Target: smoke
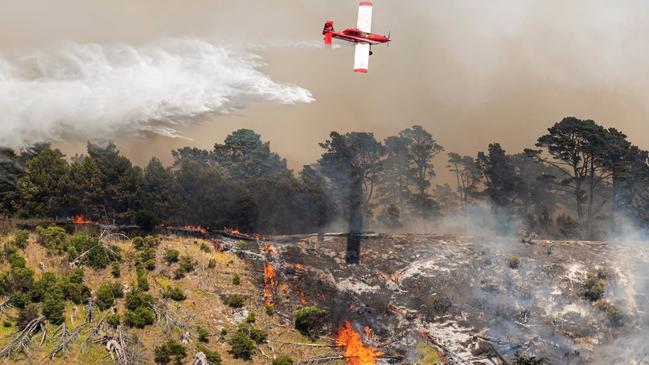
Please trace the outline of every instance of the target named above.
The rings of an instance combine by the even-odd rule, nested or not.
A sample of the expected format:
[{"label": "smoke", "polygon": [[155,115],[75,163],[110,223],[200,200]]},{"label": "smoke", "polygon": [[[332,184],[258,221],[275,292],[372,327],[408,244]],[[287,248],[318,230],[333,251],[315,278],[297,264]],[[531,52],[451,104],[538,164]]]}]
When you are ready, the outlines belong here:
[{"label": "smoke", "polygon": [[42,141],[55,141],[67,137],[86,139],[110,139],[120,136],[138,136],[149,133],[172,137],[181,137],[178,127],[199,122],[197,116],[208,113],[227,113],[244,108],[251,102],[267,101],[284,104],[307,103],[314,101],[310,92],[300,87],[275,82],[259,70],[262,65],[260,57],[242,50],[220,46],[198,39],[168,39],[139,47],[125,45],[71,44],[51,52],[37,52],[14,59],[0,57],[0,109],[3,119],[0,125],[0,145],[16,148]]}]

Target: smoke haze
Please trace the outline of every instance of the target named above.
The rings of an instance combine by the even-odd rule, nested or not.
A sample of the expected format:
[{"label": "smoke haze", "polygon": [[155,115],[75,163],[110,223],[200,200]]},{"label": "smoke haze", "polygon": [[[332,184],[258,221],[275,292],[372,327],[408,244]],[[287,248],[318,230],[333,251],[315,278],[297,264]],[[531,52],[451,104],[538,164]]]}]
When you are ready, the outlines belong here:
[{"label": "smoke haze", "polygon": [[23,62],[16,63],[0,60],[0,108],[3,112],[4,123],[0,127],[0,145],[16,148],[41,141],[57,141],[62,137],[94,140],[101,139],[118,139],[125,136],[136,136],[148,132],[168,137],[176,137],[183,133],[177,129],[193,121],[190,117],[206,113],[224,113],[243,108],[252,101],[267,101],[289,104],[313,101],[310,92],[298,87],[278,84],[256,69],[259,65],[258,57],[216,46],[203,41],[191,39],[165,40],[145,47],[85,45],[72,44],[52,54],[38,53],[23,58]]},{"label": "smoke haze", "polygon": [[[571,1],[439,1],[415,0],[375,2],[374,32],[391,33],[394,41],[389,48],[379,46],[371,60],[369,75],[352,74],[353,51],[348,47],[332,50],[313,48],[267,48],[254,50],[265,58],[263,72],[273,78],[311,90],[317,102],[288,107],[272,104],[254,104],[242,112],[224,116],[203,115],[199,122],[181,130],[192,142],[153,136],[145,141],[123,138],[117,141],[122,151],[142,164],[153,155],[168,156],[170,149],[190,144],[207,149],[236,128],[252,128],[272,143],[272,147],[295,167],[315,161],[321,152],[317,145],[332,130],[343,132],[354,130],[374,131],[380,139],[414,124],[422,124],[447,150],[470,155],[497,140],[511,153],[532,145],[548,126],[568,115],[593,119],[606,126],[614,126],[628,134],[632,142],[643,148],[649,147],[647,128],[649,84],[646,59],[649,54],[649,3],[638,1],[613,2]],[[108,44],[119,42],[137,46],[161,37],[190,37],[233,44],[256,44],[278,40],[319,41],[323,22],[333,18],[337,30],[355,24],[356,2],[339,0],[242,1],[204,0],[178,1],[97,1],[65,0],[54,2],[38,0],[16,1],[0,0],[0,47],[8,57],[21,56],[25,47],[39,48],[62,41]],[[68,151],[77,151],[86,141],[71,138],[60,144]],[[441,160],[436,169],[444,170]]]}]

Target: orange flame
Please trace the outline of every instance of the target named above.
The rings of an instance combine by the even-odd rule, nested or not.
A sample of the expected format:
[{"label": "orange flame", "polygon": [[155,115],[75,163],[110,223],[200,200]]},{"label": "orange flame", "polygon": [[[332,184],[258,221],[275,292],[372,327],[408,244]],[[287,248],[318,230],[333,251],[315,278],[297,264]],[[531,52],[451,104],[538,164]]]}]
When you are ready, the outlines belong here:
[{"label": "orange flame", "polygon": [[239,235],[242,233],[238,230],[231,230],[231,231],[230,233],[235,235]]},{"label": "orange flame", "polygon": [[72,217],[72,222],[75,224],[93,224],[96,223],[88,219],[84,216],[80,214]]},{"label": "orange flame", "polygon": [[263,247],[263,250],[266,255],[271,258],[275,257],[276,255],[276,251],[274,247],[267,243],[265,243]]},{"label": "orange flame", "polygon": [[273,291],[277,286],[276,271],[271,263],[267,262],[264,266],[264,304],[269,307],[274,307]]},{"label": "orange flame", "polygon": [[344,348],[344,355],[347,360],[347,365],[374,365],[376,362],[376,358],[382,356],[383,353],[363,344],[360,333],[355,330],[349,321],[345,321],[345,325],[346,326],[339,328],[336,342],[337,346]]}]

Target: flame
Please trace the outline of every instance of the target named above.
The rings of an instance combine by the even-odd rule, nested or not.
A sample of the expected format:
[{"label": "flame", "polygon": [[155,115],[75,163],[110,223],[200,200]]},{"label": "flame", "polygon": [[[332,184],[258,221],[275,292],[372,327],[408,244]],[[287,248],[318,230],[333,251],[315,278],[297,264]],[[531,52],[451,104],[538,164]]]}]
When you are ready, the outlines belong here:
[{"label": "flame", "polygon": [[72,217],[72,222],[75,224],[93,224],[96,223],[88,219],[84,216],[80,214]]},{"label": "flame", "polygon": [[365,326],[364,329],[364,333],[367,340],[369,340],[373,341],[374,340],[373,331],[372,333],[372,328],[368,326]]},{"label": "flame", "polygon": [[264,299],[265,297],[264,304],[268,307],[274,307],[273,290],[277,287],[278,283],[276,277],[276,272],[272,264],[267,261],[264,266]]},{"label": "flame", "polygon": [[347,360],[347,365],[374,365],[376,362],[376,358],[382,356],[383,353],[363,344],[360,333],[356,331],[347,319],[344,327],[339,328],[338,332],[338,336],[336,340],[336,345],[344,349],[344,356]]},{"label": "flame", "polygon": [[271,258],[275,257],[276,255],[276,251],[274,247],[267,243],[265,243],[263,247],[263,250],[266,255]]},{"label": "flame", "polygon": [[188,226],[184,226],[180,227],[180,228],[185,230],[199,233],[207,235],[208,233],[207,229],[201,226],[197,226],[187,225]]},{"label": "flame", "polygon": [[231,230],[230,233],[235,235],[239,235],[242,233],[238,230]]}]

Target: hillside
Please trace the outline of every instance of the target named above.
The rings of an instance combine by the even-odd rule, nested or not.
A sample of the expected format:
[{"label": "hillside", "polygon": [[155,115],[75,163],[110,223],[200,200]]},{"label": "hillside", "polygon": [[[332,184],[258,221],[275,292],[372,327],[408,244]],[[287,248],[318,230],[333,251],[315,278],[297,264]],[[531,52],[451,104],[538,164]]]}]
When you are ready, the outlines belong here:
[{"label": "hillside", "polygon": [[[116,299],[114,307],[122,320],[122,325],[114,329],[104,319],[111,313],[110,309],[102,311],[95,306],[92,318],[86,319],[90,311],[88,303],[74,304],[69,299],[65,301],[63,325],[56,325],[44,320],[42,329],[36,330],[26,351],[9,354],[0,363],[23,364],[43,363],[62,364],[115,364],[106,349],[106,342],[112,339],[121,340],[119,335],[133,337],[126,343],[141,361],[130,359],[127,363],[154,363],[154,348],[161,346],[169,338],[181,343],[183,337],[187,337],[185,364],[192,363],[197,347],[203,347],[220,354],[223,364],[269,364],[274,356],[287,355],[294,359],[310,358],[320,354],[328,347],[290,345],[285,343],[310,342],[292,328],[291,317],[282,319],[278,314],[268,311],[262,300],[260,283],[262,275],[233,252],[221,252],[218,241],[178,236],[163,236],[155,250],[155,268],[145,274],[149,285],[147,293],[153,296],[156,313],[155,323],[142,328],[130,327],[124,324],[125,298]],[[122,284],[124,292],[135,291],[138,284],[136,262],[140,253],[133,246],[133,240],[115,235],[101,240],[105,244],[114,245],[121,250],[120,276],[116,279],[112,273],[112,265],[96,270],[83,265],[83,281],[93,292],[87,303],[96,301],[98,290],[102,283],[115,282]],[[37,242],[38,234],[31,233],[24,249],[18,249],[17,254],[25,258],[27,270],[32,269],[35,282],[47,271],[62,277],[71,272],[66,255],[53,252]],[[253,327],[267,332],[267,340],[256,346],[251,360],[236,359],[228,352],[232,349],[228,342],[236,331],[238,324],[249,319],[250,314],[254,314]],[[14,293],[6,291],[2,314],[3,325],[0,347],[6,347],[15,337],[20,309],[13,304]],[[164,258],[165,249],[178,249],[181,260],[185,256],[196,262],[195,268],[180,279],[174,279],[179,263],[168,264]],[[161,292],[168,286],[178,286],[187,299],[178,301],[163,298]],[[224,303],[227,297],[236,293],[244,297],[243,307],[238,309],[230,307]],[[0,266],[5,283],[12,279],[10,260],[4,257]],[[77,328],[79,333],[70,339],[68,346],[48,360],[53,350]],[[199,342],[197,330],[199,326],[208,331],[208,343]],[[14,233],[1,237],[7,248],[15,240]],[[240,284],[232,283],[236,275],[240,278]],[[36,303],[40,309],[44,303]]]}]

